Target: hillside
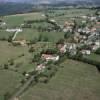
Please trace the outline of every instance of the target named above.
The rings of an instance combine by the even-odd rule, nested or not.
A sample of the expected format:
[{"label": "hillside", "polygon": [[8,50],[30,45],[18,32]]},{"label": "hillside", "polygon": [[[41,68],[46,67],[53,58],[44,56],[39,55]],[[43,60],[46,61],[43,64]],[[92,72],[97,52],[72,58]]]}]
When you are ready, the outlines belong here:
[{"label": "hillside", "polygon": [[23,13],[32,11],[32,9],[33,5],[29,4],[13,3],[0,3],[0,15],[8,15],[12,14]]}]

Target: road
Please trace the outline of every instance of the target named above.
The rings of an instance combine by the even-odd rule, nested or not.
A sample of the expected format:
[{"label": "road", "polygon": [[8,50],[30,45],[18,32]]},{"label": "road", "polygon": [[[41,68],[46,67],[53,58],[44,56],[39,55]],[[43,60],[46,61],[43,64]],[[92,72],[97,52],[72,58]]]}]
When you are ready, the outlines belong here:
[{"label": "road", "polygon": [[12,41],[15,40],[16,37],[19,32],[23,32],[22,31],[21,29],[18,29],[15,33],[12,39]]},{"label": "road", "polygon": [[14,94],[10,99],[11,100],[20,100],[18,99],[23,92],[30,86],[33,81],[35,77],[34,75],[32,76],[31,76],[29,80],[21,87],[19,91]]}]

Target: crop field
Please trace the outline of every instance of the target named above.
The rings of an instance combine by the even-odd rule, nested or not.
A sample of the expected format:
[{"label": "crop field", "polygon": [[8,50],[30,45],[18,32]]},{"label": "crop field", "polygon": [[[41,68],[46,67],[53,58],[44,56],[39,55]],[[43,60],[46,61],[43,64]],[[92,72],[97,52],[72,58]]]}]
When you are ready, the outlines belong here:
[{"label": "crop field", "polygon": [[66,60],[60,65],[64,67],[63,68],[59,68],[58,72],[56,73],[55,77],[54,77],[46,84],[44,84],[40,83],[33,87],[29,87],[31,88],[23,94],[20,100],[29,100],[27,99],[34,100],[99,100],[100,98],[100,94],[99,96],[100,90],[100,76],[96,68],[93,66],[79,62],[78,62],[71,60]]}]

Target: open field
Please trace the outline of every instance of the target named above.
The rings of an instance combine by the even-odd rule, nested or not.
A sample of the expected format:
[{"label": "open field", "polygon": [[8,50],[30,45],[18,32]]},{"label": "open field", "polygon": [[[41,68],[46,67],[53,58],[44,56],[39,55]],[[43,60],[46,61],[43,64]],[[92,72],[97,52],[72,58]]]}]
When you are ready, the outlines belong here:
[{"label": "open field", "polygon": [[25,20],[33,20],[44,19],[44,17],[42,17],[42,13],[28,13],[26,14],[19,14],[15,15],[7,16],[4,17],[4,21],[9,25],[7,26],[11,28],[12,27],[20,26],[21,23],[22,25]]},{"label": "open field", "polygon": [[16,87],[17,89],[20,84],[20,82],[23,77],[21,74],[16,73],[12,71],[4,70],[0,70],[0,94],[0,100],[4,100],[2,99],[1,98],[3,98],[3,96],[7,93],[8,93],[12,94],[16,89]]},{"label": "open field", "polygon": [[64,33],[62,32],[37,32],[36,30],[32,29],[24,29],[23,32],[22,32],[18,34],[16,39],[22,39],[31,40],[38,39],[41,34],[42,37],[46,37],[47,38],[49,42],[56,42],[60,39],[64,37]]},{"label": "open field", "polygon": [[[70,9],[71,10],[67,9],[67,10],[54,10],[54,13],[50,13],[50,15],[54,16],[54,17],[58,23],[63,24],[65,21],[68,21],[70,19],[74,17],[77,17],[77,16],[79,17],[84,15],[90,15],[90,14],[94,14],[95,10],[89,10],[89,9]],[[59,16],[60,14],[64,14],[65,15]],[[78,22],[80,19],[78,18]],[[58,15],[58,16],[57,15]]]},{"label": "open field", "polygon": [[60,65],[64,67],[60,69],[59,70],[53,78],[46,84],[40,84],[42,83],[35,85],[37,86],[32,87],[24,93],[20,100],[29,100],[27,99],[34,100],[99,100],[100,98],[100,94],[99,96],[100,90],[100,75],[95,67],[90,65],[74,61],[70,60],[66,60]]},{"label": "open field", "polygon": [[91,60],[97,61],[100,62],[100,55],[94,54],[93,52],[93,54],[86,56],[85,57]]},{"label": "open field", "polygon": [[4,30],[0,30],[0,39],[4,39],[2,38],[6,39],[10,38],[8,37],[11,36],[13,35],[13,33],[7,32]]},{"label": "open field", "polygon": [[1,56],[0,60],[0,64],[6,63],[9,59],[14,59],[23,54],[27,52],[28,48],[27,50],[27,47],[15,47],[8,43],[9,42],[0,41],[0,58]]},{"label": "open field", "polygon": [[[33,64],[31,63],[30,65],[30,61],[32,60],[30,60],[32,56],[28,53],[28,47],[23,47],[19,46],[15,47],[10,44],[9,43],[4,41],[0,41],[0,100],[4,100],[2,99],[5,94],[5,93],[9,92],[11,95],[16,89],[17,88],[18,88],[20,84],[22,79],[24,79],[24,77],[22,73],[25,72],[32,71],[34,69],[35,65],[33,62]],[[10,59],[13,59],[14,63],[13,65],[9,65],[8,68],[9,69],[5,69],[1,68],[5,65],[3,64],[8,64],[8,63]],[[24,56],[21,56],[22,55]]]}]

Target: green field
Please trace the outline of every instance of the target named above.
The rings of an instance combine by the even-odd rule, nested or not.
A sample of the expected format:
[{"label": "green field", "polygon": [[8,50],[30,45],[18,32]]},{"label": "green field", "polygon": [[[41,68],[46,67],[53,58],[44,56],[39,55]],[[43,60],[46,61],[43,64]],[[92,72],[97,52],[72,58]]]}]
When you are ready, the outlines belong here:
[{"label": "green field", "polygon": [[60,39],[64,37],[64,33],[62,32],[39,32],[33,29],[24,29],[23,32],[22,32],[18,34],[16,39],[20,39],[31,40],[38,39],[41,34],[42,37],[46,37],[47,38],[49,42],[56,42]]},{"label": "green field", "polygon": [[25,20],[34,20],[38,19],[36,20],[40,19],[44,19],[44,17],[42,17],[42,13],[30,13],[26,14],[19,14],[15,15],[7,16],[4,17],[4,21],[7,23],[9,28],[13,27],[20,26],[21,23],[22,25]]},{"label": "green field", "polygon": [[91,60],[97,61],[100,62],[100,55],[94,54],[93,52],[93,54],[86,56],[85,57]]},{"label": "green field", "polygon": [[86,64],[70,60],[66,60],[60,65],[64,67],[62,69],[61,67],[57,73],[56,73],[55,77],[54,77],[46,84],[42,84],[42,83],[35,85],[37,86],[32,87],[23,94],[20,100],[99,100],[100,98],[100,75],[96,68],[96,67]]},{"label": "green field", "polygon": [[[1,99],[5,93],[9,92],[11,95],[14,91],[15,93],[16,88],[19,87],[20,84],[22,79],[24,79],[24,76],[21,74],[24,72],[32,71],[34,69],[35,65],[36,64],[32,63],[34,64],[30,63],[32,56],[32,54],[31,56],[29,52],[28,54],[28,47],[23,47],[19,46],[15,47],[10,44],[9,43],[4,41],[0,41],[0,100],[3,100]],[[7,65],[10,59],[13,59],[14,61],[14,65],[10,65],[9,64],[8,69],[4,69],[3,67],[6,63]],[[20,56],[22,55],[24,54],[24,56]]]},{"label": "green field", "polygon": [[[16,89],[16,87],[17,89],[20,84],[20,82],[23,77],[21,74],[16,73],[12,71],[7,71],[9,70],[5,71],[7,70],[0,70],[0,98],[1,98],[5,95],[5,93],[9,92],[11,95]],[[1,100],[3,99],[1,99],[0,99]]]}]

